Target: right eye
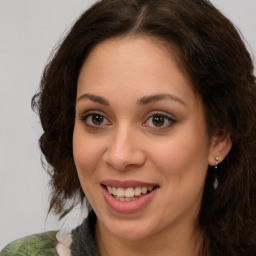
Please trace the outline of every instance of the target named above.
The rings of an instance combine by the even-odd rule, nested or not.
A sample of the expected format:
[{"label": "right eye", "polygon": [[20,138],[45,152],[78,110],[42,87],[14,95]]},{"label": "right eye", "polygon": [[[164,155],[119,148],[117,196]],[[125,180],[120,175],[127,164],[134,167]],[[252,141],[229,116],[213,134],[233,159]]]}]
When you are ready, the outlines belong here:
[{"label": "right eye", "polygon": [[88,113],[90,114],[86,114],[82,115],[81,119],[87,126],[92,127],[99,128],[103,126],[111,124],[107,118],[100,114],[96,113]]}]

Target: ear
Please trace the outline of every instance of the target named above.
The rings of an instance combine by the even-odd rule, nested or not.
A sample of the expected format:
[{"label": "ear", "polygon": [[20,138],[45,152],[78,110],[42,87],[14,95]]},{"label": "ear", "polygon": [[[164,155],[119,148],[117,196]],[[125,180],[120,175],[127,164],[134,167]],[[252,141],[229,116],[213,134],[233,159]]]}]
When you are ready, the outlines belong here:
[{"label": "ear", "polygon": [[222,136],[215,136],[212,138],[210,148],[208,162],[209,165],[214,166],[216,165],[216,157],[218,157],[218,163],[222,162],[230,151],[232,147],[232,142],[230,138],[229,134],[224,137]]}]

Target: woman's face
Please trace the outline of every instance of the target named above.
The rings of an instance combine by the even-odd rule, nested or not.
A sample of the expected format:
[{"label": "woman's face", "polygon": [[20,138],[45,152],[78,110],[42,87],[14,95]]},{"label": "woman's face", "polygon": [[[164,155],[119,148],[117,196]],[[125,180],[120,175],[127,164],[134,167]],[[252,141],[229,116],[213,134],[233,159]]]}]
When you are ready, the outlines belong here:
[{"label": "woman's face", "polygon": [[134,38],[114,39],[105,41],[96,46],[89,55],[82,67],[78,81],[75,124],[73,139],[73,153],[80,181],[85,194],[97,216],[100,229],[116,237],[135,240],[162,234],[171,231],[175,231],[177,236],[181,233],[193,229],[199,213],[208,165],[211,155],[211,145],[207,131],[203,108],[200,98],[195,95],[188,80],[177,66],[174,56],[162,46],[147,38],[138,37]]}]

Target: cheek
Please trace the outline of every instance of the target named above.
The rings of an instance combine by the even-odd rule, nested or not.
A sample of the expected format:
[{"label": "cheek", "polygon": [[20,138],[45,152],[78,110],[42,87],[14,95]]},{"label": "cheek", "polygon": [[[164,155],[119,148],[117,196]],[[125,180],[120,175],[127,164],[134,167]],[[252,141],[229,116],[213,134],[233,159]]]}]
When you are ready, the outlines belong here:
[{"label": "cheek", "polygon": [[85,136],[83,129],[80,128],[80,129],[75,126],[73,138],[73,152],[75,164],[77,169],[79,178],[82,186],[84,187],[85,182],[88,183],[94,179],[95,171],[99,162],[100,154],[100,144],[96,143],[90,139],[90,136]]},{"label": "cheek", "polygon": [[196,138],[195,136],[187,137],[182,136],[165,143],[158,146],[154,147],[154,152],[152,152],[152,160],[158,171],[158,175],[162,175],[160,187],[162,187],[163,191],[161,205],[165,210],[165,215],[167,219],[171,212],[178,217],[180,214],[191,213],[191,216],[197,216],[200,207],[205,181],[208,165],[208,151],[209,149],[206,142],[207,140],[200,139],[200,136]]},{"label": "cheek", "polygon": [[89,147],[90,149],[89,151],[88,148],[88,144],[85,144],[80,142],[78,143],[74,143],[73,151],[75,163],[78,171],[80,174],[81,172],[85,174],[85,176],[88,172],[92,172],[95,167],[97,163],[97,149],[96,151],[93,147]]},{"label": "cheek", "polygon": [[190,186],[193,182],[201,187],[203,185],[208,165],[208,156],[209,152],[208,141],[206,137],[199,135],[195,137],[196,133],[192,133],[192,136],[187,135],[183,136],[178,136],[165,142],[154,146],[152,151],[151,158],[157,167],[165,177],[170,183],[174,183],[172,187],[174,188]]},{"label": "cheek", "polygon": [[97,172],[96,172],[99,161],[99,146],[97,146],[97,143],[91,143],[90,138],[84,138],[84,135],[79,136],[79,134],[75,130],[73,138],[73,153],[76,167],[81,186],[84,192],[87,199],[90,203],[92,207],[95,207],[95,201],[98,201],[97,193],[95,193],[96,189],[95,189],[98,185]]}]

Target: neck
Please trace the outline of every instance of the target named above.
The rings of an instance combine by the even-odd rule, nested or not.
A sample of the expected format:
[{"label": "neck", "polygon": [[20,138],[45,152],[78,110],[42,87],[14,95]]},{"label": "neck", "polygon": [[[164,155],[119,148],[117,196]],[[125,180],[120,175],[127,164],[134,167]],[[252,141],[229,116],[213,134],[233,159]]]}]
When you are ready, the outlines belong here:
[{"label": "neck", "polygon": [[101,256],[120,256],[118,255],[127,256],[149,256],[153,255],[164,256],[193,256],[198,255],[201,246],[202,240],[202,234],[193,227],[187,228],[181,228],[167,229],[161,232],[161,234],[155,234],[149,237],[143,239],[137,240],[128,240],[120,238],[115,236],[109,232],[97,221],[96,228],[96,240],[98,249]]}]

